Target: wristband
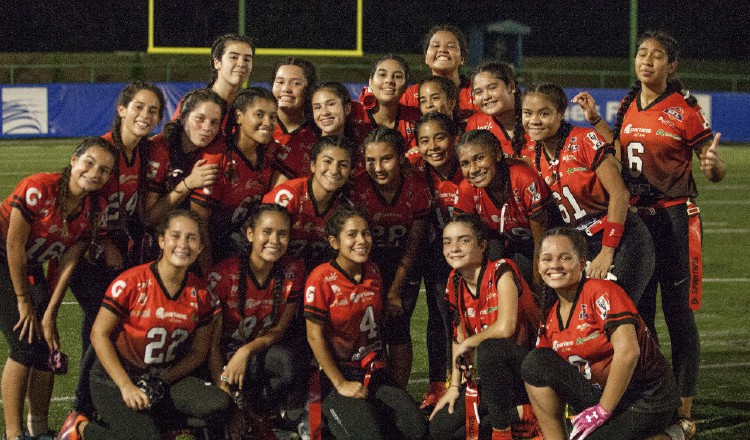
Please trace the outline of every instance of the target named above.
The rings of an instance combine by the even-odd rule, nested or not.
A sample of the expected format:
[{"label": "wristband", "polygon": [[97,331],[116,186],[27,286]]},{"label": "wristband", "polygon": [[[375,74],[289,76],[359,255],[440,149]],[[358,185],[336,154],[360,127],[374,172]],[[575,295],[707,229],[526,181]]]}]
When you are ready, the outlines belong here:
[{"label": "wristband", "polygon": [[592,122],[589,123],[593,126],[596,126],[598,123],[602,121],[602,117],[600,116],[599,116]]},{"label": "wristband", "polygon": [[617,248],[619,244],[624,231],[624,225],[622,224],[610,222],[606,222],[603,229],[602,245],[614,248]]}]

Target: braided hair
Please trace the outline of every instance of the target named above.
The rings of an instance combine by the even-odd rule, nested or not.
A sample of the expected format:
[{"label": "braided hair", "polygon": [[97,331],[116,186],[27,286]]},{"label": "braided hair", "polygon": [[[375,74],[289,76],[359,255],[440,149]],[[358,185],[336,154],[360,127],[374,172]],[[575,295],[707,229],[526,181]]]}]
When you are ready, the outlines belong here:
[{"label": "braided hair", "polygon": [[509,165],[508,161],[502,153],[501,145],[496,137],[489,130],[483,129],[476,129],[465,133],[461,137],[456,147],[457,151],[465,146],[472,145],[476,145],[480,146],[488,151],[491,156],[499,158],[496,165],[496,173],[494,179],[501,185],[500,199],[497,201],[500,208],[511,198],[511,189]]},{"label": "braided hair", "polygon": [[230,33],[218,37],[213,43],[211,49],[211,57],[210,61],[211,71],[211,76],[207,85],[208,88],[212,87],[218,78],[218,71],[213,64],[216,62],[220,62],[226,49],[227,44],[237,42],[246,44],[250,47],[253,58],[255,54],[255,44],[251,37],[237,35],[239,34]]},{"label": "braided hair", "polygon": [[[239,310],[243,320],[245,317],[245,305],[247,297],[247,275],[253,272],[250,266],[250,255],[252,251],[252,244],[248,242],[248,245],[243,247],[239,257],[239,277],[238,284]],[[264,203],[253,206],[244,227],[247,236],[247,230],[255,227],[258,221],[265,212],[274,212],[278,213],[284,217],[288,226],[291,222],[291,217],[287,210],[279,205]],[[273,298],[271,316],[274,324],[278,322],[283,290],[284,275],[278,266],[274,265],[271,274],[273,284],[272,293]]]},{"label": "braided hair", "polygon": [[[543,95],[555,108],[558,113],[563,115],[567,109],[568,103],[567,95],[561,86],[553,83],[542,82],[541,83],[533,84],[528,87],[523,94],[523,98],[533,94]],[[566,140],[573,128],[571,124],[563,119],[556,133],[557,144],[554,151],[552,160],[549,162],[552,164],[557,162]],[[541,172],[540,161],[544,146],[537,145],[534,164],[536,169]]]},{"label": "braided hair", "polygon": [[238,178],[233,155],[238,148],[237,143],[240,127],[237,120],[237,112],[244,112],[258,100],[264,100],[269,102],[276,106],[277,102],[271,91],[260,87],[249,87],[239,91],[235,97],[229,109],[227,123],[225,127],[225,138],[227,147],[225,151],[228,165],[226,173],[227,182],[235,182]]},{"label": "braided hair", "polygon": [[163,132],[169,148],[169,158],[170,168],[175,172],[180,171],[184,174],[189,173],[189,169],[192,165],[188,160],[182,144],[182,136],[184,132],[185,124],[190,115],[199,104],[206,102],[212,102],[218,105],[221,111],[220,120],[223,120],[226,110],[226,102],[215,92],[209,88],[204,88],[191,91],[183,98],[180,116],[176,119],[166,124],[163,128]]},{"label": "braided hair", "polygon": [[[643,33],[638,40],[637,45],[638,47],[647,40],[652,39],[658,42],[662,47],[666,53],[668,62],[672,63],[677,61],[679,54],[679,47],[675,38],[664,31],[650,30]],[[642,89],[641,81],[637,81],[624,98],[617,113],[613,131],[615,140],[619,138],[620,132],[625,114],[633,101]],[[692,107],[697,106],[697,100],[683,84],[681,80],[673,74],[670,74],[667,80],[666,94],[676,93],[680,93],[688,104]]]}]

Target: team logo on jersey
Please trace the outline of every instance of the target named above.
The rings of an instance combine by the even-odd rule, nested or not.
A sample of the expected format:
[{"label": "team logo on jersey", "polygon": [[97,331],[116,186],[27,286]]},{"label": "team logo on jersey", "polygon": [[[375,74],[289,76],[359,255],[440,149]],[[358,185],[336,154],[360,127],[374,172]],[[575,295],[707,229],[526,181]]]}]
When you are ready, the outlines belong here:
[{"label": "team logo on jersey", "polygon": [[678,121],[682,121],[683,119],[683,114],[684,112],[683,107],[679,106],[675,106],[677,107],[671,107],[664,110],[664,114],[665,112],[671,120],[672,119]]},{"label": "team logo on jersey", "polygon": [[474,308],[470,307],[466,309],[466,314],[469,318],[473,318],[476,316],[476,312],[475,312]]},{"label": "team logo on jersey", "polygon": [[314,299],[315,295],[315,287],[313,286],[308,286],[305,293],[305,302],[310,303],[312,303]]},{"label": "team logo on jersey", "polygon": [[589,170],[585,167],[573,167],[567,169],[567,173],[568,175],[572,174],[576,172],[584,172]]},{"label": "team logo on jersey", "polygon": [[595,150],[597,150],[606,144],[593,132],[589,132],[586,136],[592,142],[594,151]]},{"label": "team logo on jersey", "polygon": [[656,135],[660,136],[669,137],[678,141],[682,140],[680,136],[677,135],[667,131],[660,129],[656,130]]},{"label": "team logo on jersey", "polygon": [[324,279],[325,282],[328,283],[332,282],[338,279],[338,274],[336,273],[332,273],[330,274],[325,276]]},{"label": "team logo on jersey", "polygon": [[155,178],[157,173],[160,166],[160,163],[157,161],[149,160],[147,166],[147,170],[146,177],[149,179],[153,179]]},{"label": "team logo on jersey", "polygon": [[25,196],[26,200],[26,204],[29,206],[34,206],[38,204],[39,198],[41,195],[41,191],[37,188],[32,187],[27,190]]},{"label": "team logo on jersey", "polygon": [[653,131],[649,128],[633,127],[633,125],[632,124],[628,124],[623,130],[624,133],[628,134],[632,134],[637,137],[644,137],[645,134],[649,134]]},{"label": "team logo on jersey", "polygon": [[148,298],[148,294],[146,292],[142,292],[139,296],[136,302],[137,305],[141,306],[146,304]]},{"label": "team logo on jersey", "polygon": [[112,286],[111,290],[111,294],[114,299],[118,298],[123,291],[127,284],[124,280],[117,280]]},{"label": "team logo on jersey", "polygon": [[668,126],[672,128],[676,128],[676,125],[672,122],[660,115],[658,118],[659,121],[663,124]]},{"label": "team logo on jersey", "polygon": [[602,319],[606,319],[608,313],[610,309],[610,303],[608,297],[608,293],[605,293],[599,297],[596,301],[596,305],[600,312],[599,314]]},{"label": "team logo on jersey", "polygon": [[532,202],[533,203],[535,203],[541,200],[541,194],[537,191],[536,184],[537,183],[533,182],[528,186],[528,190],[531,196]]},{"label": "team logo on jersey", "polygon": [[594,339],[600,335],[600,331],[596,331],[591,334],[587,336],[579,338],[576,339],[576,345],[579,345],[584,343],[590,340]]},{"label": "team logo on jersey", "polygon": [[578,318],[581,320],[588,319],[589,317],[588,313],[587,312],[587,305],[582,303],[580,312],[578,316]]},{"label": "team logo on jersey", "polygon": [[285,189],[281,189],[276,195],[275,199],[275,203],[285,208],[288,204],[293,198],[293,194],[289,191]]},{"label": "team logo on jersey", "polygon": [[558,350],[563,348],[572,346],[573,345],[573,341],[566,341],[560,342],[556,340],[552,342],[552,347],[554,351],[558,351]]}]

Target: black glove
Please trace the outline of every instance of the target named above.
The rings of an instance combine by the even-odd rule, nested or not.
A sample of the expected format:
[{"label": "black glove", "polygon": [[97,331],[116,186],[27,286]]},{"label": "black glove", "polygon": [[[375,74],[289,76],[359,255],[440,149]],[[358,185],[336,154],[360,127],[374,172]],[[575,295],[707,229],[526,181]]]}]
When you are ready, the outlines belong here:
[{"label": "black glove", "polygon": [[166,393],[166,384],[161,378],[151,373],[146,373],[141,375],[136,384],[147,396],[149,400],[149,404],[148,409],[150,409],[157,405],[164,397]]}]

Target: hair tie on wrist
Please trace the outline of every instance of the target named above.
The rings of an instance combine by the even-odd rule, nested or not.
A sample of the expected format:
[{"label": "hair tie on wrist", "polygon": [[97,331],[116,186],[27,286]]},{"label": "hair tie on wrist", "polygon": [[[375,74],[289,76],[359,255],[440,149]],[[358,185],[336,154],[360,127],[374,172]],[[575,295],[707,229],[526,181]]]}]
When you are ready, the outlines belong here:
[{"label": "hair tie on wrist", "polygon": [[598,123],[602,121],[602,117],[600,116],[598,116],[595,120],[595,121],[589,123],[593,126],[596,126]]}]

